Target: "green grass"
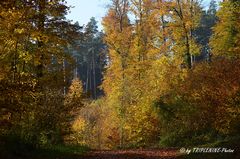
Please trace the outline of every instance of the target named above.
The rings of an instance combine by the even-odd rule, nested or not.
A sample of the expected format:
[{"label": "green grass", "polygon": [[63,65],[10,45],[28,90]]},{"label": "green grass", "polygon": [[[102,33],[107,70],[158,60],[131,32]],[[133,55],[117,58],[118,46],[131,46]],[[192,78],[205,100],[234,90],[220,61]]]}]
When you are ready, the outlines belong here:
[{"label": "green grass", "polygon": [[78,145],[55,145],[53,146],[44,147],[44,148],[38,150],[31,155],[32,156],[34,156],[38,158],[44,158],[48,159],[57,158],[64,158],[62,159],[74,158],[84,154],[91,149],[87,148],[89,147]]},{"label": "green grass", "polygon": [[0,146],[0,158],[9,159],[57,159],[55,158],[62,159],[71,159],[76,158],[84,154],[90,150],[88,147],[79,145],[60,145],[46,146],[41,148],[35,149],[23,147],[16,148],[18,147],[14,145],[13,144],[11,149],[11,144],[10,146],[4,147]]}]

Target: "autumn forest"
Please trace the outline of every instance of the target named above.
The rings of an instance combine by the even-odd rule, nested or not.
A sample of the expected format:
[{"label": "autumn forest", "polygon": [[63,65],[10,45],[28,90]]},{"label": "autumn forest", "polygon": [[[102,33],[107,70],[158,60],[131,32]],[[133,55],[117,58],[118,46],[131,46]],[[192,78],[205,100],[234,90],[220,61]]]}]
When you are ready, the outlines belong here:
[{"label": "autumn forest", "polygon": [[[217,147],[230,148],[234,150],[233,154],[226,153],[216,154],[210,159],[240,157],[240,93],[240,0],[224,0],[219,3],[214,0],[209,1],[209,7],[203,7],[202,0],[110,0],[107,11],[101,22],[98,22],[93,16],[85,26],[65,18],[71,8],[65,0],[0,0],[0,158],[6,159],[55,158],[98,158],[90,155],[99,150],[117,151],[122,150],[154,150],[169,153],[176,149],[176,153],[172,158],[182,157],[193,158],[209,158],[203,154],[195,154],[189,155],[184,152],[178,152],[181,147],[189,148],[202,147],[212,148]],[[98,23],[102,24],[104,30],[99,32]]]}]

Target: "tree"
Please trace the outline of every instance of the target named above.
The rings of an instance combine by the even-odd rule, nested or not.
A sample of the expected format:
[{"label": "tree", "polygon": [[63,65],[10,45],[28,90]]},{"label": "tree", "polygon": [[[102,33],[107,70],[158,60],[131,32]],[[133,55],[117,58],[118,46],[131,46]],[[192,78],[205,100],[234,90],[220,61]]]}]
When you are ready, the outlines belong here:
[{"label": "tree", "polygon": [[[5,88],[9,91],[0,90],[4,93],[1,99],[1,113],[9,115],[8,121],[12,125],[5,129],[6,134],[14,134],[20,137],[20,140],[26,140],[36,146],[43,144],[61,142],[61,134],[58,129],[61,122],[59,115],[64,102],[63,97],[64,73],[62,63],[63,59],[67,57],[65,49],[72,42],[68,39],[74,39],[78,34],[78,28],[65,19],[68,8],[63,1],[58,0],[50,1],[46,0],[32,1],[23,1],[17,0],[15,1],[1,1],[0,6],[1,10],[0,15],[1,19],[0,24],[0,40],[1,80],[1,88]],[[58,109],[59,113],[54,112]]]},{"label": "tree", "polygon": [[103,37],[104,35],[103,33],[98,31],[97,26],[97,22],[95,18],[91,18],[87,25],[82,27],[81,34],[81,36],[77,39],[75,39],[74,44],[70,47],[68,48],[69,54],[74,60],[72,74],[67,77],[69,77],[67,81],[71,81],[73,77],[74,78],[81,78],[83,85],[84,92],[86,92],[86,96],[95,99],[104,94],[103,93],[102,90],[98,87],[101,85],[103,77],[103,73],[106,62],[106,52],[107,54],[106,46],[103,41]]},{"label": "tree", "polygon": [[198,44],[201,44],[202,48],[201,47],[201,52],[200,56],[198,56],[197,55],[196,60],[201,60],[205,59],[209,61],[211,61],[211,57],[212,55],[209,44],[209,40],[213,33],[212,30],[213,26],[216,24],[217,20],[216,11],[217,13],[217,5],[215,0],[212,0],[207,11],[203,11],[201,18],[199,27],[194,30],[194,35]]},{"label": "tree", "polygon": [[198,0],[185,1],[177,0],[173,1],[170,5],[170,9],[171,9],[173,13],[171,17],[172,19],[170,22],[170,26],[172,26],[173,32],[172,34],[173,38],[173,49],[172,49],[174,52],[176,57],[180,59],[183,57],[184,64],[188,67],[186,68],[191,68],[193,63],[193,56],[199,54],[199,47],[196,43],[193,34],[194,29],[198,26],[199,23],[200,11],[201,10],[199,5]]},{"label": "tree", "polygon": [[[105,33],[105,38],[109,51],[109,61],[103,84],[103,87],[106,94],[106,100],[110,106],[111,104],[119,114],[119,133],[120,147],[132,145],[144,146],[149,145],[158,139],[158,126],[159,121],[157,117],[157,111],[152,107],[154,100],[160,96],[164,96],[169,91],[185,77],[184,71],[189,70],[180,68],[181,63],[186,63],[188,68],[192,67],[191,55],[199,53],[199,46],[195,43],[195,39],[192,32],[197,27],[200,7],[197,1],[163,1],[141,0],[131,0],[129,1],[113,1],[113,4],[103,22]],[[131,22],[127,16],[130,12],[135,18]],[[183,58],[186,54],[188,57],[188,62]]]},{"label": "tree", "polygon": [[221,7],[217,13],[218,21],[216,25],[213,30],[213,35],[210,41],[210,45],[214,56],[222,56],[232,58],[239,58],[239,46],[240,42],[239,38],[240,32],[239,21],[240,23],[239,17],[240,11],[239,13],[240,5],[239,1],[229,0],[231,1],[225,1],[221,3]]},{"label": "tree", "polygon": [[126,71],[128,64],[129,50],[130,50],[132,34],[131,26],[128,17],[128,10],[129,8],[127,0],[113,0],[112,5],[109,10],[107,15],[103,18],[103,24],[105,31],[106,36],[105,37],[105,41],[107,44],[109,51],[109,64],[107,71],[105,75],[105,79],[103,83],[103,87],[107,96],[109,97],[111,105],[115,106],[118,111],[120,120],[119,127],[119,131],[120,139],[119,144],[122,148],[124,144],[124,130],[126,106],[127,92],[126,86],[127,78]]},{"label": "tree", "polygon": [[76,107],[78,107],[82,105],[81,102],[83,94],[83,90],[82,83],[79,79],[73,79],[72,83],[69,88],[68,92],[66,96],[65,105],[70,105]]},{"label": "tree", "polygon": [[93,99],[95,99],[102,94],[99,88],[98,87],[102,82],[102,75],[104,68],[106,55],[105,45],[103,42],[103,38],[104,34],[103,33],[98,31],[97,28],[97,22],[95,18],[91,18],[89,23],[86,26],[84,32],[84,37],[82,53],[81,53],[83,57],[82,63],[80,66],[81,71],[84,76],[85,87],[85,91],[89,93]]}]

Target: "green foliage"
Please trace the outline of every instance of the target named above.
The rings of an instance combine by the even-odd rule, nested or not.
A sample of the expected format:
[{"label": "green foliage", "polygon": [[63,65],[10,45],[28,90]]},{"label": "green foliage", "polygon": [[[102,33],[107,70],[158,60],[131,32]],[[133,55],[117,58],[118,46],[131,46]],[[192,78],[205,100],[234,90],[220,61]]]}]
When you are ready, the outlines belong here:
[{"label": "green foliage", "polygon": [[74,107],[79,107],[83,104],[81,103],[83,96],[83,90],[81,81],[78,79],[73,79],[72,83],[69,88],[68,92],[65,98],[65,103],[66,107],[71,107],[76,106]]},{"label": "green foliage", "polygon": [[117,135],[115,131],[114,130],[116,127],[117,121],[116,114],[114,114],[113,109],[108,106],[104,98],[91,102],[85,103],[85,106],[80,110],[78,115],[72,125],[73,133],[70,137],[73,143],[78,144],[82,144],[90,146],[90,147],[95,149],[108,148],[112,148],[117,145],[111,140],[116,140],[114,136]]},{"label": "green foliage", "polygon": [[[225,59],[219,60],[216,58],[214,62],[210,64],[206,63],[194,63],[194,56],[198,56],[202,52],[203,56],[208,56],[209,60],[211,55],[208,42],[212,33],[211,28],[216,23],[216,8],[214,0],[207,12],[203,12],[198,1],[172,1],[166,2],[132,1],[129,4],[127,0],[121,1],[113,1],[108,13],[104,18],[103,23],[106,35],[105,40],[109,48],[109,64],[106,71],[103,86],[106,96],[106,106],[112,108],[112,114],[116,114],[118,119],[116,127],[117,131],[115,138],[115,145],[119,144],[119,148],[132,146],[141,147],[150,146],[160,139],[162,145],[178,146],[183,145],[196,145],[204,143],[208,143],[219,139],[212,136],[216,134],[221,137],[225,137],[231,135],[237,135],[238,128],[235,121],[239,121],[238,98],[238,76],[234,77],[234,83],[230,82],[234,75],[238,75],[238,64],[238,60],[229,61]],[[128,13],[134,14],[136,18],[131,26],[128,22]],[[216,27],[217,29],[219,24],[219,33],[221,34],[222,27],[231,23],[220,22]],[[221,44],[221,47],[215,47],[224,52],[221,48],[228,45]],[[232,12],[231,10],[227,10],[235,15],[238,14],[236,10]],[[239,22],[235,19],[232,19],[234,24]],[[206,33],[200,33],[201,31],[207,29]],[[222,42],[220,37],[214,39]],[[220,15],[222,11],[220,9],[217,14]],[[238,56],[236,51],[233,56]],[[218,31],[213,31],[217,35]],[[203,14],[200,22],[201,13]],[[236,44],[234,49],[238,48]],[[228,18],[231,14],[226,15]],[[202,44],[203,48],[199,45]]]},{"label": "green foliage", "polygon": [[[79,28],[65,19],[68,8],[63,1],[54,0],[50,2],[43,0],[27,2],[17,0],[15,1],[6,1],[0,2],[0,77],[0,131],[0,135],[15,137],[20,140],[19,143],[28,144],[34,147],[63,143],[63,139],[66,134],[70,133],[70,123],[73,117],[73,107],[67,107],[64,103],[64,97],[63,88],[66,87],[66,68],[61,64],[67,60],[66,47],[71,45],[70,39],[75,39],[79,34]],[[16,142],[16,147],[21,145]]]},{"label": "green foliage", "polygon": [[240,35],[240,22],[239,18],[240,10],[240,5],[239,1],[226,1],[222,3],[220,8],[218,12],[217,11],[218,23],[214,27],[213,32],[214,30],[214,33],[211,39],[210,43],[212,50],[213,54],[217,56],[223,56],[233,58],[239,58],[240,46],[239,48],[240,40],[239,39]]},{"label": "green foliage", "polygon": [[0,156],[2,158],[17,158],[21,157],[26,158],[34,158],[38,159],[44,158],[48,159],[59,158],[59,157],[64,158],[73,158],[76,156],[81,155],[85,153],[90,150],[88,147],[81,145],[51,145],[39,147],[35,147],[31,144],[28,143],[30,142],[25,142],[16,136],[1,136],[1,142],[0,149],[1,153]]},{"label": "green foliage", "polygon": [[[239,74],[239,60],[215,59],[211,64],[201,63],[195,69],[188,73],[188,75],[183,82],[178,85],[170,95],[162,96],[154,105],[159,108],[160,126],[161,137],[160,142],[161,145],[176,146],[183,146],[185,145],[190,146],[210,143],[219,140],[219,138],[225,138],[231,136],[238,137],[239,129],[236,122],[239,121],[240,114],[239,113],[239,105],[238,101],[239,91],[239,76],[234,76]],[[233,98],[233,103],[229,102]],[[205,72],[209,72],[206,76]]]},{"label": "green foliage", "polygon": [[[81,35],[78,39],[74,40],[74,44],[69,48],[68,49],[71,56],[73,56],[74,60],[75,60],[74,65],[74,78],[80,78],[83,83],[84,83],[83,88],[86,93],[85,97],[86,96],[95,99],[104,93],[102,91],[99,87],[101,85],[102,81],[104,68],[106,63],[106,54],[107,50],[103,40],[104,33],[100,31],[98,31],[98,23],[93,16],[88,23],[84,26],[82,27],[81,31]],[[66,77],[71,80],[71,77]]]}]

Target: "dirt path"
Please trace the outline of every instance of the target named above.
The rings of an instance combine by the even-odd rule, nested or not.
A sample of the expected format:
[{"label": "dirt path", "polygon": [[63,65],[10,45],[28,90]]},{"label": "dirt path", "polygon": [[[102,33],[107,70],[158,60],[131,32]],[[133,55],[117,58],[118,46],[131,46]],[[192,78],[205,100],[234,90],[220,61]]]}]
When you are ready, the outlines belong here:
[{"label": "dirt path", "polygon": [[83,159],[179,159],[179,150],[173,149],[163,149],[161,150],[126,150],[108,151],[94,151],[90,152],[84,156],[83,155]]}]

